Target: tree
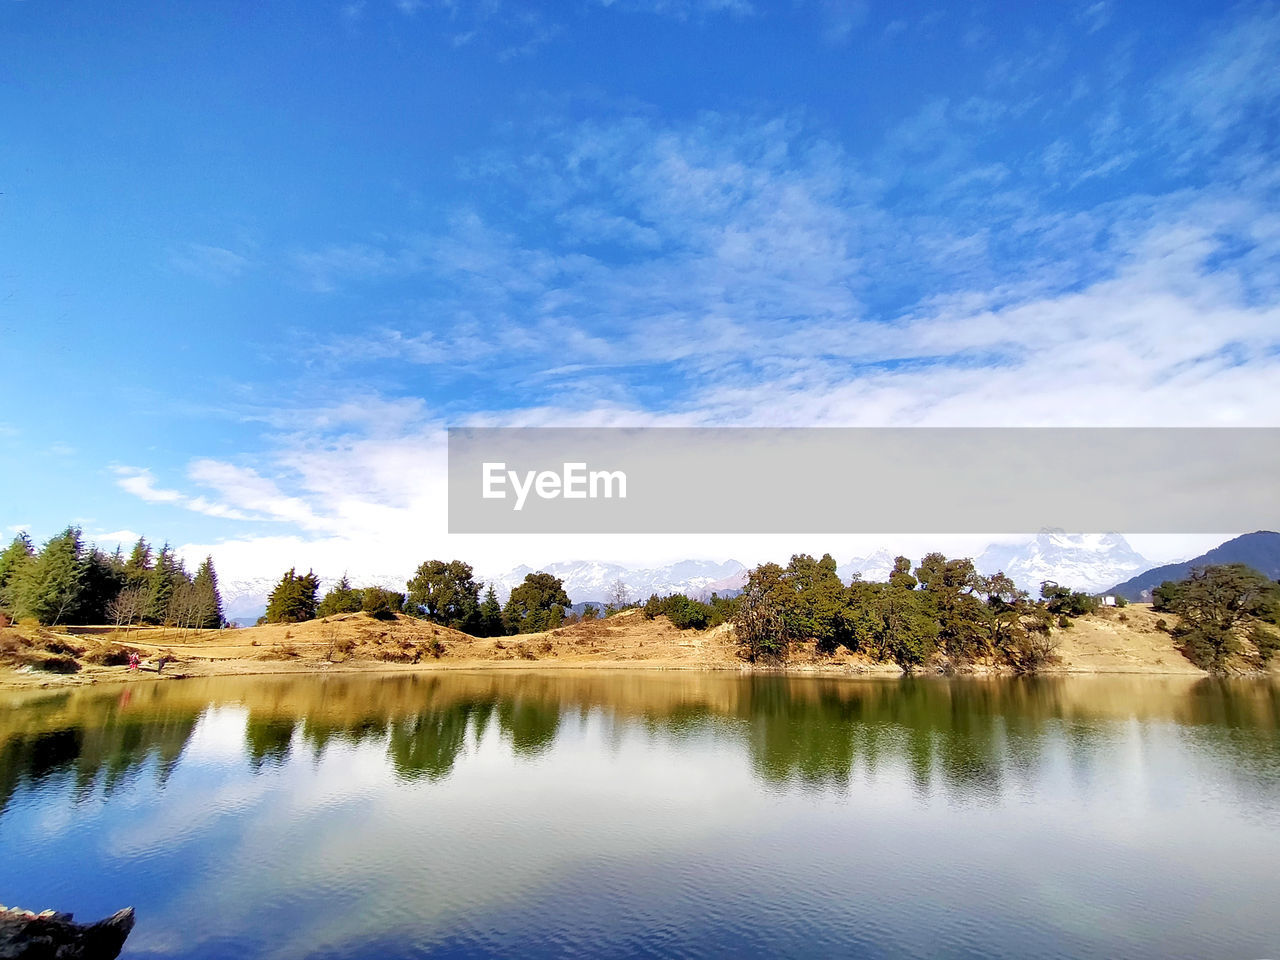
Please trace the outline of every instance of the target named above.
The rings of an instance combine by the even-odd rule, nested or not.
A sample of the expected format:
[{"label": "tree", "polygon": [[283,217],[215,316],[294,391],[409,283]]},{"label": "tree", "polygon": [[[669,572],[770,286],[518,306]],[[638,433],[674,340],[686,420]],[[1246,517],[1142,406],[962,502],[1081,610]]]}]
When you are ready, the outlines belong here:
[{"label": "tree", "polygon": [[491,637],[500,636],[505,633],[501,608],[493,586],[490,582],[480,605],[476,635],[482,637]]},{"label": "tree", "polygon": [[17,605],[19,587],[25,577],[35,565],[36,551],[29,535],[24,531],[20,531],[0,556],[0,609],[13,611]]},{"label": "tree", "polygon": [[[1225,671],[1231,657],[1240,652],[1240,635],[1246,627],[1253,627],[1254,638],[1263,639],[1265,632],[1259,622],[1273,616],[1280,599],[1280,587],[1262,574],[1244,564],[1197,567],[1187,579],[1181,582],[1172,601],[1171,610],[1183,620],[1173,633],[1181,641],[1183,652],[1197,665],[1211,672]],[[1258,648],[1264,662],[1270,655],[1270,645],[1264,641]]]},{"label": "tree", "polygon": [[907,587],[903,580],[884,586],[877,585],[871,623],[875,641],[888,657],[900,666],[904,673],[910,673],[927,662],[934,649],[939,630],[926,595]]},{"label": "tree", "polygon": [[108,603],[105,612],[106,620],[118,629],[130,627],[141,620],[146,610],[147,598],[145,588],[139,587],[125,587]]},{"label": "tree", "polygon": [[118,595],[126,583],[122,559],[118,556],[108,556],[95,547],[86,551],[82,561],[84,568],[83,576],[84,590],[75,616],[77,621],[83,623],[102,623],[107,617],[107,609],[113,598]]},{"label": "tree", "polygon": [[47,542],[22,581],[19,608],[23,613],[33,616],[42,624],[51,625],[59,623],[76,613],[83,599],[85,568],[83,562],[83,545],[79,528],[69,527],[60,534]]},{"label": "tree", "polygon": [[149,583],[149,576],[153,568],[153,559],[151,547],[144,538],[140,537],[133,547],[130,555],[124,566],[124,571],[127,584],[132,587],[138,587]]},{"label": "tree", "polygon": [[631,606],[631,596],[629,587],[622,578],[618,576],[612,584],[610,592],[610,600],[608,606],[611,611],[621,611]]},{"label": "tree", "polygon": [[981,579],[976,572],[972,560],[967,558],[948,560],[940,553],[926,554],[915,571],[915,577],[933,605],[938,628],[937,632],[938,642],[952,658],[965,662],[991,652],[989,612],[973,593],[981,586]]},{"label": "tree", "polygon": [[318,578],[310,571],[304,575],[296,575],[296,568],[291,568],[282,577],[269,596],[266,617],[266,623],[282,623],[301,622],[314,619],[317,605]]},{"label": "tree", "polygon": [[317,607],[317,616],[323,618],[337,614],[359,612],[363,607],[363,591],[352,588],[348,578],[345,573],[339,582],[327,592]]},{"label": "tree", "polygon": [[526,575],[523,582],[513,589],[503,612],[503,621],[507,632],[512,634],[541,632],[559,626],[571,602],[564,590],[562,581],[549,573],[537,572]]},{"label": "tree", "polygon": [[224,624],[223,611],[217,576],[211,556],[207,556],[198,569],[193,581],[193,587],[195,591],[195,618],[194,626],[200,629],[218,629]]},{"label": "tree", "polygon": [[401,611],[405,602],[405,598],[403,594],[378,587],[369,587],[361,591],[362,597],[362,611],[377,619],[388,620],[395,620],[395,615]]},{"label": "tree", "polygon": [[176,558],[173,550],[167,542],[162,547],[156,556],[154,565],[147,574],[147,581],[149,585],[149,607],[145,618],[150,622],[157,624],[167,624],[170,620],[170,603],[174,592],[179,583],[187,579],[185,572]]},{"label": "tree", "polygon": [[820,649],[829,651],[849,639],[846,590],[838,575],[836,561],[827,553],[818,561],[808,554],[793,555],[781,578],[786,588],[784,617],[788,634],[795,639],[809,638],[816,641]]},{"label": "tree", "polygon": [[733,616],[736,637],[742,655],[750,662],[785,660],[789,652],[791,639],[786,622],[786,598],[787,588],[783,581],[783,569],[775,563],[765,563],[751,570]]},{"label": "tree", "polygon": [[474,629],[479,603],[479,587],[475,582],[471,566],[459,560],[448,561],[433,560],[422,563],[407,584],[407,599],[410,611],[434,622],[460,629]]}]

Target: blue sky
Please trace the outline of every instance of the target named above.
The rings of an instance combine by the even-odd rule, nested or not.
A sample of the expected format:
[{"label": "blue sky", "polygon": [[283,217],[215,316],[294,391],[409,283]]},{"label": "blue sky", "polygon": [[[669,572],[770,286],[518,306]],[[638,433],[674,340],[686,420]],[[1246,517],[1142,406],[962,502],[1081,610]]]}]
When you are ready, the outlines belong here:
[{"label": "blue sky", "polygon": [[1273,4],[1067,2],[944,5],[807,0],[591,0],[541,5],[495,0],[177,5],[141,3],[111,10],[61,3],[3,0],[0,13],[0,454],[0,528],[25,526],[42,539],[73,518],[100,540],[139,532],[203,550],[244,575],[291,565],[397,571],[427,555],[460,554],[490,567],[571,557],[756,556],[811,546],[750,541],[546,540],[499,544],[444,535],[441,428],[451,424],[1054,425],[1280,425],[1280,70],[1280,9]]}]

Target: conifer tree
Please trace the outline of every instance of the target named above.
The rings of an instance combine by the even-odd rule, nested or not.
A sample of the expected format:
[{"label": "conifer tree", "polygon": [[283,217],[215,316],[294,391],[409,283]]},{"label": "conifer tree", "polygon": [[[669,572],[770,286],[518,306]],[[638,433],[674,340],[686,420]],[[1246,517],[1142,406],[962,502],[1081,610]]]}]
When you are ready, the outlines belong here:
[{"label": "conifer tree", "polygon": [[145,539],[140,537],[132,549],[130,556],[123,566],[128,586],[133,587],[139,587],[149,585],[149,576],[153,567],[153,554],[150,546]]},{"label": "conifer tree", "polygon": [[501,636],[506,632],[503,622],[502,609],[497,599],[495,590],[492,584],[489,584],[479,608],[477,635],[483,637]]},{"label": "conifer tree", "polygon": [[317,606],[318,579],[311,570],[305,575],[296,575],[296,568],[290,568],[269,595],[266,616],[266,623],[283,623],[307,621],[315,618]]},{"label": "conifer tree", "polygon": [[24,577],[35,564],[36,553],[29,535],[24,531],[20,531],[9,545],[0,555],[0,608],[12,612],[17,605],[17,597],[18,589]]},{"label": "conifer tree", "polygon": [[339,582],[327,592],[317,607],[316,615],[322,618],[341,613],[359,612],[362,608],[364,597],[364,591],[353,589],[345,572]]},{"label": "conifer tree", "polygon": [[19,612],[35,617],[41,624],[52,625],[62,622],[76,614],[83,599],[85,571],[83,560],[83,544],[79,528],[69,526],[64,532],[48,541],[19,585]]},{"label": "conifer tree", "polygon": [[196,601],[196,627],[202,629],[216,629],[221,627],[224,621],[222,603],[218,586],[218,580],[211,556],[207,556],[198,569],[193,581]]},{"label": "conifer tree", "polygon": [[108,556],[94,546],[84,554],[84,591],[75,619],[81,623],[104,623],[107,619],[107,608],[124,587],[125,579],[122,561],[117,557]]},{"label": "conifer tree", "polygon": [[146,617],[151,623],[164,624],[169,620],[170,606],[174,592],[179,582],[185,579],[185,571],[182,571],[171,547],[166,542],[156,555],[154,565],[147,575],[149,587],[149,603]]}]

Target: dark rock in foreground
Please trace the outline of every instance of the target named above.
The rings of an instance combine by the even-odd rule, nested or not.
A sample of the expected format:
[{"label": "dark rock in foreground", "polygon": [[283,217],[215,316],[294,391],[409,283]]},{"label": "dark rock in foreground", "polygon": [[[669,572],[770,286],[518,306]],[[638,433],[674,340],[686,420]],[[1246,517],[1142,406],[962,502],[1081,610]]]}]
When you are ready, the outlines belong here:
[{"label": "dark rock in foreground", "polygon": [[84,925],[73,922],[72,914],[47,910],[38,914],[27,910],[0,906],[0,960],[96,960],[114,960],[120,952],[135,922],[134,909],[130,907],[123,909],[106,919],[93,924]]}]

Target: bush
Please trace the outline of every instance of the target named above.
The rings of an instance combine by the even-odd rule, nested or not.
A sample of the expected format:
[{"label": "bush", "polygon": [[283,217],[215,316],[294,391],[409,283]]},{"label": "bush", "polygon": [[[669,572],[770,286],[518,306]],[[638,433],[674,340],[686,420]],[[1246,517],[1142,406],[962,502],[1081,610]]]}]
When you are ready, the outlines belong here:
[{"label": "bush", "polygon": [[51,655],[41,656],[37,655],[31,659],[31,666],[39,670],[62,674],[68,674],[77,672],[81,669],[80,665],[74,657],[63,655]]},{"label": "bush", "polygon": [[1039,631],[1031,631],[1017,638],[1011,647],[1004,655],[1017,674],[1031,674],[1061,662],[1058,653],[1058,642],[1047,634]]},{"label": "bush", "polygon": [[1070,618],[1064,614],[1058,616],[1058,626],[1064,629],[1071,628],[1073,624]]},{"label": "bush", "polygon": [[78,657],[84,653],[83,648],[80,648],[55,638],[43,640],[42,646],[45,651],[52,654],[71,657],[73,658]]},{"label": "bush", "polygon": [[376,587],[371,587],[363,590],[362,610],[375,619],[384,620],[394,620],[398,611],[402,610],[404,598],[402,594]]},{"label": "bush", "polygon": [[122,646],[113,644],[101,647],[90,652],[83,658],[87,663],[104,666],[121,666],[129,664],[130,651]]},{"label": "bush", "polygon": [[688,629],[703,630],[711,626],[715,610],[712,605],[700,602],[682,594],[674,594],[661,599],[656,594],[651,596],[642,608],[645,618],[651,620],[660,615],[665,615],[677,629]]}]

